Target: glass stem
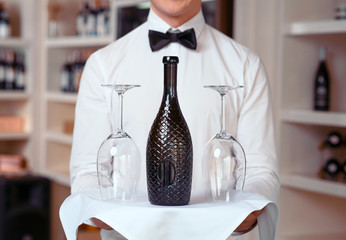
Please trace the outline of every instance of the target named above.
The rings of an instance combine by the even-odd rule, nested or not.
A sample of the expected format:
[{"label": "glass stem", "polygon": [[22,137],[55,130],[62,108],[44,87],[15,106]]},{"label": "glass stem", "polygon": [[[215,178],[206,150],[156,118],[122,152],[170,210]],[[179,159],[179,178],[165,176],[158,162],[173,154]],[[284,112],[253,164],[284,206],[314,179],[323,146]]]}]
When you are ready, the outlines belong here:
[{"label": "glass stem", "polygon": [[221,132],[225,132],[225,107],[224,98],[225,94],[221,94]]},{"label": "glass stem", "polygon": [[118,93],[118,132],[123,132],[123,93]]}]

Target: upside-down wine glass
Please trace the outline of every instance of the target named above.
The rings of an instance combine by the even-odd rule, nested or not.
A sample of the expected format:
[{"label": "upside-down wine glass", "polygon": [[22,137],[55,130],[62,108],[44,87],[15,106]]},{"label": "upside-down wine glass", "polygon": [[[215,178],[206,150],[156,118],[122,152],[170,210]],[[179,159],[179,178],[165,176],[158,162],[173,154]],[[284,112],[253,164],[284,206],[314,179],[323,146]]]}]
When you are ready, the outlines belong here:
[{"label": "upside-down wine glass", "polygon": [[[242,86],[214,85],[203,86],[212,89],[218,92],[221,97],[221,129],[208,143],[205,148],[203,155],[203,177],[205,185],[205,193],[208,201],[230,201],[234,194],[238,181],[239,185],[238,190],[243,190],[245,184],[246,166],[246,156],[243,148],[235,138],[225,130],[225,96],[229,91],[244,87]],[[242,172],[242,177],[238,176],[237,172]]]},{"label": "upside-down wine glass", "polygon": [[117,130],[111,133],[103,142],[99,148],[97,156],[97,172],[99,185],[101,196],[103,200],[130,201],[134,200],[137,184],[139,180],[140,170],[140,156],[138,148],[132,139],[123,129],[123,97],[125,92],[131,89],[140,86],[138,85],[112,84],[102,84],[101,86],[113,89],[118,94],[118,126]]}]

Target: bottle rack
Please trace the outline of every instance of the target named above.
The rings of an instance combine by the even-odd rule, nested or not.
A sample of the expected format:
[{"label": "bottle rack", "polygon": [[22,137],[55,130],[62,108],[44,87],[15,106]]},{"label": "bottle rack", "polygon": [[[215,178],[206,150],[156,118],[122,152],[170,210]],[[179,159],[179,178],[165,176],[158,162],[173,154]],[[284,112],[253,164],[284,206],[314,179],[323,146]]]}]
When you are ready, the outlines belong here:
[{"label": "bottle rack", "polygon": [[27,1],[13,0],[2,0],[1,2],[5,3],[9,16],[9,25],[11,30],[9,36],[0,39],[0,48],[4,51],[11,51],[20,52],[24,55],[25,75],[25,90],[0,90],[0,115],[11,116],[19,116],[24,118],[24,129],[22,132],[10,133],[0,132],[0,153],[7,154],[19,154],[24,156],[28,168],[32,168],[36,165],[34,160],[39,156],[33,149],[37,142],[37,134],[35,134],[36,125],[39,120],[36,116],[36,111],[33,107],[38,100],[38,97],[32,94],[32,90],[35,84],[35,67],[33,59],[34,58],[35,44],[32,40],[36,30],[32,28],[33,20],[32,16],[35,16],[35,9],[36,3],[32,0]]},{"label": "bottle rack", "polygon": [[[346,183],[325,180],[317,177],[321,166],[321,153],[318,149],[321,140],[330,132],[335,130],[346,134],[346,95],[342,92],[346,85],[344,79],[346,69],[341,66],[346,66],[346,20],[334,20],[334,13],[337,1],[317,0],[280,0],[281,16],[279,40],[280,50],[278,93],[279,98],[278,119],[279,151],[282,191],[281,198],[282,214],[281,222],[290,232],[280,232],[282,239],[297,239],[301,236],[316,236],[314,230],[319,229],[324,232],[333,232],[339,237],[344,235],[344,228],[335,219],[339,218],[346,222],[345,216],[340,213],[346,210],[341,203],[346,197]],[[330,111],[313,111],[313,85],[319,61],[319,47],[324,44],[327,48],[327,63],[329,71],[331,84],[330,91]],[[303,225],[299,226],[289,216],[293,215],[284,208],[293,202],[306,207],[309,204],[316,207],[323,212],[327,212],[334,215],[327,217],[330,221],[325,221],[316,217],[308,217]],[[309,211],[309,207],[303,210],[298,207],[293,211],[300,215],[298,210]],[[326,226],[332,226],[326,230]],[[285,194],[290,191],[290,195]]]},{"label": "bottle rack", "polygon": [[[51,0],[43,0],[40,4],[42,24],[40,36],[42,44],[41,54],[41,69],[40,73],[42,94],[43,99],[40,106],[42,113],[42,117],[40,145],[43,150],[40,152],[41,156],[40,169],[43,174],[47,174],[56,181],[64,185],[69,185],[69,164],[72,141],[72,132],[71,128],[74,120],[74,111],[77,98],[77,92],[65,92],[61,90],[61,79],[63,66],[66,62],[66,56],[72,51],[92,52],[110,43],[114,40],[114,14],[110,14],[111,18],[110,23],[111,23],[109,35],[99,36],[77,36],[76,24],[70,24],[76,22],[76,18],[81,6],[84,1],[80,0],[71,2],[67,0],[55,0],[60,6],[62,10],[59,20],[60,35],[56,36],[49,35],[49,11],[48,7]],[[113,1],[110,1],[112,11],[114,10]]]}]

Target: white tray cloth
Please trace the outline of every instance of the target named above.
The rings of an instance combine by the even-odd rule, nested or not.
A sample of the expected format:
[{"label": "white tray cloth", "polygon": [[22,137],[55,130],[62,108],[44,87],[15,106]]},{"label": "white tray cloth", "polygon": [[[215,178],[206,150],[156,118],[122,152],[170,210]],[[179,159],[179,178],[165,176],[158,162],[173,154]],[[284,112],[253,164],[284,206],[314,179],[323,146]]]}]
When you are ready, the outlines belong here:
[{"label": "white tray cloth", "polygon": [[180,240],[184,239],[195,240],[219,240],[223,240],[227,238],[251,212],[266,207],[265,211],[258,217],[258,224],[261,240],[271,240],[275,238],[275,231],[278,218],[278,212],[276,204],[260,196],[243,192],[236,192],[232,201],[225,203],[206,203],[196,199],[191,199],[189,205],[183,206],[160,206],[152,205],[147,201],[142,201],[121,203],[112,201],[101,201],[99,190],[91,190],[84,192],[70,195],[63,203],[60,209],[60,217],[66,236],[68,240],[75,240],[77,236],[78,226],[83,223],[92,224],[90,220],[93,217],[97,218],[108,224],[114,229],[130,240]]}]

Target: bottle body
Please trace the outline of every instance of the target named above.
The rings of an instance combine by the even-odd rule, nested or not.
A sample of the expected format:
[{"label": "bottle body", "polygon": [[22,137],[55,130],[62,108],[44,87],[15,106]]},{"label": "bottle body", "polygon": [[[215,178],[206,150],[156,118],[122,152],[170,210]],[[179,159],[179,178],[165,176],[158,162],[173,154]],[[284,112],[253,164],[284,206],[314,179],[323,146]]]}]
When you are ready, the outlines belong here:
[{"label": "bottle body", "polygon": [[15,88],[15,66],[14,51],[10,50],[6,52],[6,57],[5,76],[5,89],[8,90],[14,90]]},{"label": "bottle body", "polygon": [[25,72],[24,57],[22,53],[18,52],[16,53],[15,54],[15,75],[14,79],[15,83],[15,89],[18,90],[24,90],[25,88]]},{"label": "bottle body", "polygon": [[177,57],[164,57],[164,91],[161,105],[150,131],[147,144],[146,159],[147,163],[147,179],[149,200],[152,204],[173,206],[176,205],[186,205],[190,201],[192,178],[192,161],[193,155],[192,146],[192,142],[189,129],[181,111],[178,101],[176,87]]},{"label": "bottle body", "polygon": [[316,75],[314,87],[314,108],[315,110],[328,111],[329,109],[330,96],[329,91],[329,76],[327,67],[326,62],[326,51],[324,47],[321,48],[320,57],[320,62]]}]

